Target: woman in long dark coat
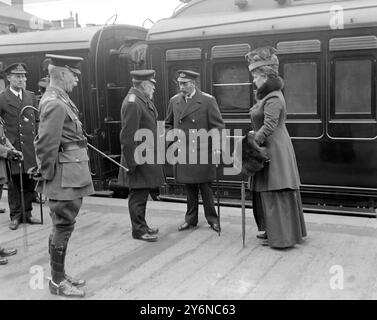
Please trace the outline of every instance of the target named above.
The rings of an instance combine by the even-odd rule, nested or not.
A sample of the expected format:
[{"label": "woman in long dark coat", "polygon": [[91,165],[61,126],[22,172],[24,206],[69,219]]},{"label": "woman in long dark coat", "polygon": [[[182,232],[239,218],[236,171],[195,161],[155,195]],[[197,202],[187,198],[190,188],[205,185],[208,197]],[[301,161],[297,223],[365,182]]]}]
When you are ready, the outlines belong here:
[{"label": "woman in long dark coat", "polygon": [[255,135],[256,142],[261,146],[266,147],[270,161],[262,170],[255,173],[251,183],[254,199],[254,210],[257,210],[257,216],[264,220],[258,223],[265,226],[268,245],[275,248],[284,248],[291,247],[298,243],[302,242],[302,238],[306,236],[306,230],[299,188],[300,181],[294,149],[289,134],[285,125],[286,115],[286,105],[284,97],[281,91],[284,85],[283,79],[278,76],[278,59],[275,54],[275,48],[258,48],[247,55],[250,64],[249,69],[253,77],[253,81],[257,88],[257,102],[250,110],[251,122]]}]

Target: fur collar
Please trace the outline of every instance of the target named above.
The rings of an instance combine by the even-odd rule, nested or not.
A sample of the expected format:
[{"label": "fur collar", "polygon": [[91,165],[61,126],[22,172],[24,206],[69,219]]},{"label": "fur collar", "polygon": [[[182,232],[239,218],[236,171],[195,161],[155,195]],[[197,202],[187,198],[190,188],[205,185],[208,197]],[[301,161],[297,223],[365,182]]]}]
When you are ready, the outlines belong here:
[{"label": "fur collar", "polygon": [[270,93],[270,92],[283,89],[284,85],[284,80],[280,77],[276,77],[278,78],[268,78],[266,82],[259,88],[257,90],[257,99],[260,100],[262,99]]}]

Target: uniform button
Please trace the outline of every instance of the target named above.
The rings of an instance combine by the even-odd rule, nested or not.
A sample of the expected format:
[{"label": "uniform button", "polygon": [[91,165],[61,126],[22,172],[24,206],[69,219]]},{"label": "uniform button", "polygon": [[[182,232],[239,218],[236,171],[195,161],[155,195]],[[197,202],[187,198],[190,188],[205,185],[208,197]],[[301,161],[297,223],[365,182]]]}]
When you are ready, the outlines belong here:
[{"label": "uniform button", "polygon": [[79,162],[81,160],[77,159],[76,158],[76,162]]},{"label": "uniform button", "polygon": [[195,143],[195,140],[192,140],[193,143]]},{"label": "uniform button", "polygon": [[24,134],[20,134],[21,138],[23,135]]},{"label": "uniform button", "polygon": [[181,142],[180,138],[178,141],[179,142]]},{"label": "uniform button", "polygon": [[195,122],[195,119],[192,119],[192,122]]},{"label": "uniform button", "polygon": [[178,152],[181,152],[181,149],[178,149]]}]

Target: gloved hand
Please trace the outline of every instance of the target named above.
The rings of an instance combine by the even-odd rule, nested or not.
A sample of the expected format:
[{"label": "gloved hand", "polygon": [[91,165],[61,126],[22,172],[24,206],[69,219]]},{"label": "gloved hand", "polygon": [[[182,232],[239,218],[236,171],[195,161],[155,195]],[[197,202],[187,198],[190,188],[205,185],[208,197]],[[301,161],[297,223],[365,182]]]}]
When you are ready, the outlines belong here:
[{"label": "gloved hand", "polygon": [[7,159],[13,161],[19,161],[23,160],[23,156],[22,152],[18,151],[14,149],[10,149],[12,150],[8,150],[7,155]]},{"label": "gloved hand", "polygon": [[27,172],[32,179],[38,181],[39,181],[43,180],[42,175],[39,171],[38,167],[35,166],[35,167],[30,168]]}]

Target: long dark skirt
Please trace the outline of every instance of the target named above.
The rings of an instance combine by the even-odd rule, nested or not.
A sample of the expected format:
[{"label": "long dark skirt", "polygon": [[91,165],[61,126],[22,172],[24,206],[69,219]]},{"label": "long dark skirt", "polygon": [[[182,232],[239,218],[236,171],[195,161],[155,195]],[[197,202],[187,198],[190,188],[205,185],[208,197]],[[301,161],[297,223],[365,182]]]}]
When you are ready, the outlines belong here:
[{"label": "long dark skirt", "polygon": [[287,190],[270,191],[266,192],[253,192],[253,206],[254,214],[258,227],[260,231],[265,230],[267,233],[269,247],[280,248],[284,248],[291,247],[298,243],[301,243],[307,234],[303,213],[301,198],[299,190]]}]

